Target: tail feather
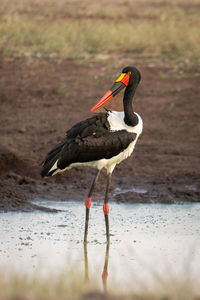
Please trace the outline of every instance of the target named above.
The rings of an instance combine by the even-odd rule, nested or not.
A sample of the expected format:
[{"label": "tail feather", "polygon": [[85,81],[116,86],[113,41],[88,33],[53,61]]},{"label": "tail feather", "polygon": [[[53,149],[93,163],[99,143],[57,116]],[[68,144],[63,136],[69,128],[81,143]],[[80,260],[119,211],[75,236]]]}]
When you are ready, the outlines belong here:
[{"label": "tail feather", "polygon": [[65,141],[62,141],[62,142],[55,146],[47,155],[42,164],[42,168],[41,173],[40,173],[42,177],[48,176],[52,176],[56,169],[55,170],[51,170],[54,165],[59,158],[60,158],[60,154],[62,150],[63,146],[65,143]]}]

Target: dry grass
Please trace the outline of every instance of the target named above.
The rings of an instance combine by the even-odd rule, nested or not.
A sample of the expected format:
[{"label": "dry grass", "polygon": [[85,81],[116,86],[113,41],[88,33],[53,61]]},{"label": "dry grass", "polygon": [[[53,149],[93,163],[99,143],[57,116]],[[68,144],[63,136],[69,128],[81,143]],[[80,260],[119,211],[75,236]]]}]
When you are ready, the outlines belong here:
[{"label": "dry grass", "polygon": [[193,0],[190,5],[185,6],[179,1],[171,2],[171,0],[165,1],[164,6],[162,1],[148,1],[134,2],[129,0],[125,5],[119,0],[115,3],[102,1],[100,4],[88,0],[85,4],[76,0],[72,1],[62,1],[57,4],[47,0],[43,2],[22,0],[13,6],[10,1],[3,1],[0,11],[0,51],[5,55],[36,56],[41,57],[46,56],[51,58],[58,56],[70,58],[84,58],[101,54],[124,53],[133,53],[144,56],[146,55],[163,57],[169,59],[179,59],[200,60],[200,37],[199,33],[200,23],[200,14],[197,8],[197,3]]},{"label": "dry grass", "polygon": [[72,281],[71,276],[63,274],[59,276],[54,276],[48,279],[41,278],[37,276],[35,278],[31,278],[24,275],[12,275],[6,278],[5,276],[1,276],[0,281],[0,299],[10,300],[11,299],[16,299],[20,300],[21,299],[26,300],[24,299],[32,300],[32,299],[36,300],[43,299],[43,300],[48,299],[79,299],[80,295],[84,294],[84,288],[83,281],[80,277],[76,278],[74,275]]},{"label": "dry grass", "polygon": [[[150,288],[145,287],[145,282],[138,282],[133,276],[133,281],[132,288],[125,293],[120,292],[119,289],[120,285],[109,284],[107,293],[103,294],[103,289],[98,284],[93,282],[93,281],[86,285],[84,282],[83,276],[75,272],[65,274],[55,275],[50,274],[48,279],[40,276],[33,277],[22,275],[15,275],[5,276],[2,271],[0,275],[0,299],[7,300],[15,299],[20,300],[37,300],[42,299],[44,300],[49,299],[53,300],[60,299],[74,300],[77,299],[116,299],[120,300],[123,299],[130,300],[128,299],[137,300],[157,300],[161,299],[184,300],[200,299],[200,296],[197,282],[196,285],[188,278],[181,278],[169,277],[164,279],[158,276],[157,277],[157,286]],[[138,286],[140,286],[140,288],[136,290],[133,289]]]}]

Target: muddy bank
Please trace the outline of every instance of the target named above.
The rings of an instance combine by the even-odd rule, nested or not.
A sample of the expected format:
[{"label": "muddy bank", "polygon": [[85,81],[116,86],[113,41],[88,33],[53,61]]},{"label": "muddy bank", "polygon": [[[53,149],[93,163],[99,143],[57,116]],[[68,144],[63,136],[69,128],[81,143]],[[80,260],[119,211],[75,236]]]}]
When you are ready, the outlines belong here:
[{"label": "muddy bank", "polygon": [[[144,123],[144,131],[137,144],[134,154],[118,166],[113,174],[110,199],[119,201],[172,203],[178,201],[200,201],[200,175],[199,140],[200,126],[199,122],[200,114],[199,100],[200,90],[198,69],[186,65],[172,64],[148,59],[144,61],[133,56],[125,57],[117,55],[111,58],[116,62],[111,66],[105,61],[90,61],[83,63],[79,61],[62,60],[28,59],[0,59],[0,134],[1,138],[0,151],[0,211],[19,210],[30,210],[36,208],[28,201],[40,198],[54,200],[84,200],[93,177],[95,171],[88,168],[84,169],[74,169],[64,174],[42,180],[39,175],[41,162],[48,151],[65,136],[65,131],[77,122],[91,115],[89,110],[110,86],[125,65],[136,65],[143,75],[134,102],[134,109],[142,116]],[[95,198],[102,200],[106,181],[106,175],[103,171],[96,189]],[[108,108],[122,110],[122,94],[113,101]],[[142,193],[136,189],[141,189],[147,191]]]},{"label": "muddy bank", "polygon": [[[37,200],[44,199],[69,201],[73,200],[78,201],[82,201],[84,206],[84,201],[87,195],[88,189],[92,178],[89,179],[84,177],[84,174],[79,174],[76,182],[65,178],[53,182],[52,180],[47,181],[35,180],[29,177],[18,175],[12,172],[9,172],[1,177],[0,188],[1,192],[0,211],[22,211],[43,210],[49,212],[57,211],[31,203],[31,200]],[[162,179],[154,178],[150,177],[138,177],[134,179],[130,177],[124,177],[123,180],[113,179],[110,195],[110,201],[137,203],[173,203],[189,201],[194,202],[198,202],[200,198],[200,183],[198,178],[183,177],[167,179]],[[93,196],[93,200],[98,200],[103,202],[104,191],[106,187],[105,173],[100,180],[96,190]]]}]

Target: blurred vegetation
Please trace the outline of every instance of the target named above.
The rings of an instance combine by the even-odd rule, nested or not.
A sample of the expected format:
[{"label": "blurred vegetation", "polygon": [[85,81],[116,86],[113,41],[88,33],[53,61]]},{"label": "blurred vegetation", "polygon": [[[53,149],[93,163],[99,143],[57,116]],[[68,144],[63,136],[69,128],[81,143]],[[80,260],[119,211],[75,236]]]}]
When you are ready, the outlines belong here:
[{"label": "blurred vegetation", "polygon": [[186,274],[178,278],[178,276],[172,276],[169,270],[169,274],[166,273],[164,278],[152,271],[157,282],[151,286],[146,282],[139,280],[133,275],[133,283],[130,289],[125,292],[121,292],[120,289],[124,287],[119,285],[109,282],[108,290],[105,294],[101,285],[97,283],[97,279],[93,278],[90,282],[85,283],[83,276],[73,268],[72,272],[57,274],[49,274],[49,276],[42,276],[38,274],[32,275],[13,274],[6,276],[5,269],[0,275],[0,299],[7,300],[37,300],[41,299],[44,300],[49,299],[54,300],[58,299],[60,300],[64,299],[71,300],[81,299],[88,300],[96,299],[107,300],[115,299],[120,300],[148,300],[171,300],[198,300],[200,296],[199,292],[198,283],[191,280]]},{"label": "blurred vegetation", "polygon": [[0,17],[0,52],[5,55],[48,57],[53,58],[58,56],[69,58],[85,58],[98,55],[118,53],[132,53],[142,56],[156,56],[167,59],[183,59],[196,60],[200,61],[200,36],[199,32],[200,24],[200,12],[198,2],[193,0],[188,5],[186,1],[170,0],[162,1],[157,0],[151,1],[146,0],[128,1],[116,0],[114,3],[103,0],[99,3],[89,0],[83,3],[77,0],[66,1],[62,0],[58,2],[47,0],[42,1],[32,0],[28,1],[24,0],[14,2],[10,0],[1,0]]}]

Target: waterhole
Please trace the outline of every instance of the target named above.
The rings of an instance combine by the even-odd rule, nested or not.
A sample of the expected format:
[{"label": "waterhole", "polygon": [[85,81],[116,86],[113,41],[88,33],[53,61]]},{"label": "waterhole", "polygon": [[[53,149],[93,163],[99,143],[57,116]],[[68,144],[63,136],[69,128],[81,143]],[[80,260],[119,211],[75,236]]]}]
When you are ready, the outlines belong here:
[{"label": "waterhole", "polygon": [[[111,240],[109,249],[108,274],[108,280],[115,279],[115,281],[124,282],[132,284],[134,277],[143,281],[156,273],[162,275],[169,271],[178,276],[189,271],[191,276],[195,277],[199,275],[200,255],[200,203],[172,204],[124,204],[110,203],[110,212],[109,216]],[[10,269],[27,273],[38,272],[44,275],[64,271],[74,267],[84,273],[85,261],[83,240],[85,217],[85,208],[83,202],[68,202],[39,200],[37,204],[60,210],[56,213],[51,213],[35,211],[31,212],[10,212],[0,214],[0,268],[5,270]],[[106,246],[105,226],[102,205],[93,202],[91,207],[90,214],[87,249],[88,269],[90,276],[99,274],[100,279],[104,265]]]}]

